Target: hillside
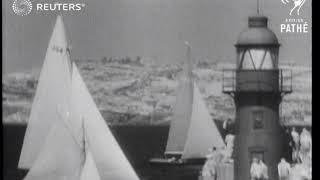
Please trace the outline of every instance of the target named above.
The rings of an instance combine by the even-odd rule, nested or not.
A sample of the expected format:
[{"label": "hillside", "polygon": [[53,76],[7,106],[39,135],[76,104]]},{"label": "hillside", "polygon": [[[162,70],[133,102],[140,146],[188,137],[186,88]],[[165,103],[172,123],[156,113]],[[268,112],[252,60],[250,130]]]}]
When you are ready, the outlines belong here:
[{"label": "hillside", "polygon": [[[77,60],[76,62],[83,78],[98,107],[105,119],[110,124],[167,124],[171,119],[172,111],[175,101],[177,82],[182,66],[177,64],[159,65],[138,58],[132,61],[130,58],[116,59],[110,59],[104,58],[101,60]],[[34,94],[36,88],[38,75],[31,73],[16,73],[5,76],[2,81],[3,87],[3,122],[8,123],[27,123],[28,118]],[[222,93],[222,68],[232,66],[231,64],[198,62],[197,66],[194,71],[195,78],[213,118],[217,120],[221,120],[234,117],[234,106],[232,98]],[[284,97],[282,106],[281,115],[285,122],[294,122],[311,123],[311,68],[294,65],[283,65],[282,67],[288,69],[292,69],[293,75],[293,93]]]}]

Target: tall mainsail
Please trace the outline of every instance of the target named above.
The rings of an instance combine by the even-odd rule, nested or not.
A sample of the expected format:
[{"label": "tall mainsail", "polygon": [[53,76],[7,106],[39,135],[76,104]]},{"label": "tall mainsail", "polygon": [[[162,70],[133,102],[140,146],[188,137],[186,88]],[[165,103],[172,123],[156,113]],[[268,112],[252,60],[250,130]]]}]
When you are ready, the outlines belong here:
[{"label": "tall mainsail", "polygon": [[122,151],[116,140],[113,136],[108,126],[101,115],[88,90],[80,75],[75,63],[73,63],[72,84],[72,98],[71,102],[72,104],[71,108],[72,123],[77,123],[72,126],[79,131],[75,134],[81,134],[81,128],[76,128],[81,126],[81,120],[75,120],[78,119],[85,119],[86,141],[91,153],[93,161],[94,161],[98,171],[101,179],[108,178],[106,179],[127,180],[137,180],[139,179],[129,162]]},{"label": "tall mainsail", "polygon": [[181,155],[181,159],[196,158],[203,158],[208,153],[208,149],[214,146],[219,147],[225,146],[223,139],[220,134],[215,124],[212,119],[204,101],[201,96],[200,92],[192,77],[192,64],[190,54],[190,46],[191,45],[187,44],[188,48],[188,62],[181,80],[180,81],[177,93],[176,106],[175,106],[173,119],[170,126],[169,136],[165,154],[168,155]]},{"label": "tall mainsail", "polygon": [[181,77],[177,91],[176,102],[174,109],[173,120],[171,121],[168,140],[165,153],[167,155],[180,155],[183,153],[191,118],[193,99],[193,85],[194,87],[192,76],[192,70],[190,52],[190,46],[188,46],[187,58],[188,60],[185,68]]},{"label": "tall mainsail", "polygon": [[204,100],[202,98],[199,89],[195,83],[194,88],[192,112],[190,126],[187,137],[187,139],[182,156],[183,159],[194,158],[204,158],[207,154],[209,148],[216,147],[224,147],[225,144],[221,135],[219,131],[211,117]]},{"label": "tall mainsail", "polygon": [[39,153],[39,152],[45,141],[45,139],[53,123],[58,120],[57,110],[57,106],[68,106],[69,91],[71,84],[70,62],[67,50],[67,43],[63,21],[61,16],[58,16],[54,28],[47,50],[43,66],[40,74],[39,81],[33,103],[24,140],[19,162],[18,166],[19,168],[28,169],[32,166]]}]

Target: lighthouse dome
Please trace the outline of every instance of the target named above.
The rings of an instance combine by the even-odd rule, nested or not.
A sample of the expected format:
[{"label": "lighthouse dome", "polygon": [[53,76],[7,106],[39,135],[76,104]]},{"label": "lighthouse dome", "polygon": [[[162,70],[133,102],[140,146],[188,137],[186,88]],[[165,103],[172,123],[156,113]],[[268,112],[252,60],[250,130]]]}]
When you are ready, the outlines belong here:
[{"label": "lighthouse dome", "polygon": [[263,16],[250,16],[248,20],[248,28],[242,32],[240,34],[238,38],[236,46],[247,45],[279,45],[278,40],[274,32],[273,32],[267,27],[268,21],[267,17]]}]

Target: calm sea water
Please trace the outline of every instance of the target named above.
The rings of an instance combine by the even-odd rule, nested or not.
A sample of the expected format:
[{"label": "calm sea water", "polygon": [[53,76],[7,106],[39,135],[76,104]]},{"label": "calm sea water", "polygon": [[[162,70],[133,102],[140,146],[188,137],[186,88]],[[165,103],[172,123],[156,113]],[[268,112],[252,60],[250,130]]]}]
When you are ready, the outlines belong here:
[{"label": "calm sea water", "polygon": [[[111,129],[115,137],[132,165],[141,179],[142,180],[194,180],[198,179],[198,174],[201,166],[170,167],[171,168],[163,167],[157,167],[151,166],[148,162],[150,158],[161,157],[165,149],[169,130],[169,126],[113,126]],[[25,132],[26,126],[18,125],[3,125],[3,132],[4,147],[3,176],[4,180],[22,180],[26,173],[26,171],[22,171],[16,168],[17,166]]]}]

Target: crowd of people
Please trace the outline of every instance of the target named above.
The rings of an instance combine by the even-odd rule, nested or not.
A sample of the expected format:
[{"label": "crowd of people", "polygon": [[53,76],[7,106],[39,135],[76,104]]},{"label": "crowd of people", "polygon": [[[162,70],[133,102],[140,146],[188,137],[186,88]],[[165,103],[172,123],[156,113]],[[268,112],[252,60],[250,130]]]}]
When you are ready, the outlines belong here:
[{"label": "crowd of people", "polygon": [[312,140],[311,133],[305,128],[303,128],[300,134],[298,133],[294,127],[293,127],[291,132],[292,140],[289,145],[292,147],[292,161],[293,165],[292,167],[291,174],[289,174],[289,180],[294,179],[308,179],[308,180],[312,178]]},{"label": "crowd of people", "polygon": [[[289,163],[283,156],[278,164],[278,172],[279,180],[312,180],[312,140],[311,133],[304,127],[299,135],[294,126],[291,131],[291,141],[288,143],[292,150],[290,159],[293,161]],[[234,143],[235,135],[229,131],[225,136],[225,147],[213,147],[207,156],[207,159],[203,167],[202,172],[202,176],[203,180],[217,180],[217,165],[225,163],[233,163],[233,159],[232,156],[234,147]],[[250,170],[250,176],[251,180],[268,180],[268,167],[265,163],[262,158],[253,157]],[[223,124],[223,128],[226,130],[228,125],[228,122]]]},{"label": "crowd of people", "polygon": [[[292,141],[289,142],[289,144],[292,148],[292,154],[291,158],[292,160],[292,164],[288,163],[285,158],[281,158],[277,168],[278,168],[278,172],[279,180],[311,180],[312,178],[312,140],[310,132],[305,128],[303,128],[301,133],[299,134],[293,126],[291,133]],[[268,169],[261,159],[254,158],[251,165],[250,174],[252,180],[267,180],[268,178],[267,173],[268,175],[267,169]]]},{"label": "crowd of people", "polygon": [[251,167],[250,170],[250,174],[251,180],[267,180],[269,179],[268,174],[268,168],[266,164],[264,163],[262,159],[257,159],[259,158],[254,157],[252,161]]},{"label": "crowd of people", "polygon": [[292,128],[291,134],[292,138],[293,141],[289,143],[292,148],[292,159],[293,163],[309,163],[310,159],[311,161],[312,150],[311,152],[312,146],[312,140],[310,132],[305,128],[303,128],[301,134],[298,133],[295,128]]},{"label": "crowd of people", "polygon": [[203,167],[202,171],[202,175],[203,180],[217,180],[217,168],[219,164],[232,163],[233,163],[233,159],[232,157],[233,153],[235,136],[232,132],[233,132],[230,127],[231,121],[229,118],[223,125],[223,129],[228,133],[225,136],[225,142],[226,146],[224,147],[214,147],[210,149],[209,148],[209,153],[206,158],[206,161]]},{"label": "crowd of people", "polygon": [[214,148],[210,149],[210,153],[208,154],[206,158],[207,158],[202,170],[202,174],[203,180],[217,180],[217,168],[219,164],[225,163],[229,163],[232,162],[228,160],[230,160],[226,154],[228,154],[225,147],[219,147],[221,148],[212,147]]}]

